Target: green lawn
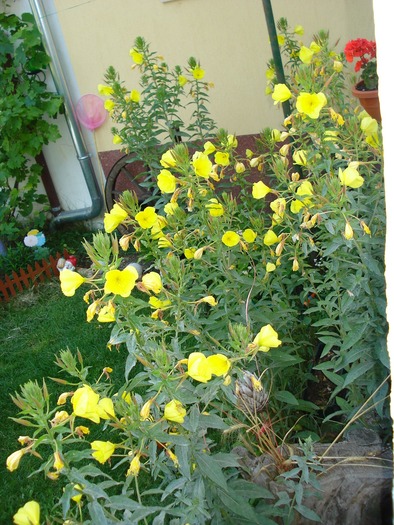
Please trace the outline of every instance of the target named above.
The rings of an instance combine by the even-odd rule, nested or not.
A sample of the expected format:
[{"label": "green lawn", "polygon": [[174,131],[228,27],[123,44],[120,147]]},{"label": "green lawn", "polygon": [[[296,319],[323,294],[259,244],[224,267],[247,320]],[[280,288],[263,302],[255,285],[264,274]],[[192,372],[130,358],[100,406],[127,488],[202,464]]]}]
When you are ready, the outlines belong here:
[{"label": "green lawn", "polygon": [[[122,363],[123,359],[115,349],[109,351],[106,345],[112,328],[108,324],[86,323],[86,305],[82,299],[85,290],[78,290],[74,297],[68,298],[61,294],[58,278],[22,293],[10,303],[0,303],[0,376],[1,394],[0,398],[2,421],[0,432],[1,446],[0,457],[0,524],[11,524],[13,514],[29,499],[39,499],[41,507],[51,507],[59,488],[55,482],[51,483],[40,474],[27,478],[28,474],[37,466],[39,461],[29,455],[23,458],[18,469],[11,473],[5,468],[6,458],[20,446],[17,440],[20,435],[29,435],[29,429],[13,422],[9,417],[17,417],[18,409],[9,396],[20,390],[19,386],[30,380],[37,380],[41,386],[43,377],[62,377],[59,369],[55,364],[55,355],[67,347],[72,351],[80,350],[85,364],[91,366],[92,378],[98,377],[104,364],[114,369],[114,376],[117,376],[117,361]],[[47,385],[54,401],[64,388],[47,379]],[[124,366],[118,366],[119,374],[123,374]]]}]

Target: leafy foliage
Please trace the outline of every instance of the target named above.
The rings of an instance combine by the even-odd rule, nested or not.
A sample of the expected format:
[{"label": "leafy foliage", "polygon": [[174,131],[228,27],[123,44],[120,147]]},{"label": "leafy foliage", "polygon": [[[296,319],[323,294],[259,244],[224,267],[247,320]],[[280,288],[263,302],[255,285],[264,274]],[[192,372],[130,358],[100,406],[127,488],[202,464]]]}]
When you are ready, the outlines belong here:
[{"label": "leafy foliage", "polygon": [[[4,240],[12,240],[17,237],[19,230],[19,220],[32,215],[35,203],[43,205],[47,202],[46,196],[39,194],[37,190],[40,178],[41,167],[35,160],[44,145],[60,137],[57,126],[49,120],[56,116],[62,105],[61,97],[48,91],[45,81],[45,70],[49,62],[49,58],[43,48],[39,31],[35,25],[33,16],[26,12],[19,17],[13,14],[0,13],[0,64],[2,71],[0,82],[1,95],[0,101],[0,237]],[[41,228],[46,216],[41,213]]]}]

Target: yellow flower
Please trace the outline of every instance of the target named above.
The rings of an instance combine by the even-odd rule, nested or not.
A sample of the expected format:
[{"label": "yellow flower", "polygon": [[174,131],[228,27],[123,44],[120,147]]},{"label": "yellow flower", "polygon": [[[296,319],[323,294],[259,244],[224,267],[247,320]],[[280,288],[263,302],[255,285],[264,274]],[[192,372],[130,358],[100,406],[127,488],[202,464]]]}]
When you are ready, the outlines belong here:
[{"label": "yellow flower", "polygon": [[158,243],[158,247],[161,248],[167,248],[172,247],[172,243],[169,239],[164,236],[160,238],[159,237]]},{"label": "yellow flower", "polygon": [[105,441],[94,441],[90,444],[93,451],[92,455],[99,463],[104,464],[113,454],[115,450],[116,446],[112,443],[108,441],[104,442]]},{"label": "yellow flower", "polygon": [[305,46],[302,46],[300,49],[299,56],[300,60],[305,64],[309,64],[311,63],[314,52],[309,48]]},{"label": "yellow flower", "polygon": [[307,161],[306,152],[305,150],[297,150],[292,156],[293,160],[295,164],[303,166],[306,166]]},{"label": "yellow flower", "polygon": [[122,394],[121,398],[129,405],[131,405],[132,402],[132,398],[130,392],[124,391]]},{"label": "yellow flower", "polygon": [[104,213],[104,226],[106,233],[110,233],[116,229],[128,216],[127,212],[116,202],[113,207],[109,213]]},{"label": "yellow flower", "polygon": [[21,507],[13,517],[13,523],[16,525],[40,525],[40,506],[38,502],[31,500]]},{"label": "yellow flower", "polygon": [[284,144],[279,150],[280,155],[281,155],[285,157],[287,156],[291,147],[291,145],[289,144]]},{"label": "yellow flower", "polygon": [[141,420],[148,420],[150,416],[150,412],[151,406],[153,402],[153,398],[145,402],[140,411],[140,416]]},{"label": "yellow flower", "polygon": [[323,140],[326,142],[331,142],[329,141],[335,142],[338,136],[338,132],[332,130],[328,130],[324,132],[324,136]]},{"label": "yellow flower", "polygon": [[135,217],[140,227],[144,229],[148,229],[152,227],[156,222],[158,216],[157,215],[154,207],[148,206],[143,210],[137,213]]},{"label": "yellow flower", "polygon": [[353,229],[352,228],[349,222],[346,222],[344,234],[345,239],[349,240],[353,239],[354,235]]},{"label": "yellow flower", "polygon": [[276,74],[274,68],[270,67],[266,70],[265,75],[267,80],[273,80],[275,78]]},{"label": "yellow flower", "polygon": [[114,322],[116,321],[115,314],[115,306],[113,302],[109,301],[106,305],[101,308],[98,314],[98,319],[97,317],[98,322]]},{"label": "yellow flower", "polygon": [[266,246],[270,246],[280,241],[279,237],[277,236],[273,230],[268,230],[265,235],[263,241],[263,242]]},{"label": "yellow flower", "polygon": [[252,190],[252,194],[253,198],[257,199],[261,199],[265,197],[267,194],[271,192],[271,190],[263,181],[259,181],[253,184]]},{"label": "yellow flower", "polygon": [[297,110],[302,114],[306,115],[312,119],[316,119],[319,117],[321,109],[327,104],[327,100],[324,94],[320,92],[319,94],[301,92],[297,98],[296,105]]},{"label": "yellow flower", "polygon": [[85,279],[81,275],[74,271],[67,269],[63,269],[59,275],[61,285],[61,289],[64,295],[68,297],[74,296],[76,289],[84,283]]},{"label": "yellow flower", "polygon": [[200,352],[194,352],[188,356],[188,375],[197,381],[205,383],[209,381],[212,377],[212,375],[221,376],[225,376],[230,368],[231,364],[228,358],[221,354],[215,354],[207,357]]},{"label": "yellow flower", "polygon": [[130,464],[129,468],[126,474],[126,476],[130,476],[130,475],[134,476],[138,476],[141,466],[139,457],[140,458],[139,454],[137,454],[132,460]]},{"label": "yellow flower", "polygon": [[373,118],[369,116],[362,118],[360,125],[361,130],[367,135],[372,135],[378,132],[378,121]]},{"label": "yellow flower", "polygon": [[216,147],[213,145],[211,141],[208,141],[204,143],[204,152],[207,156],[208,155],[212,153],[216,150]]},{"label": "yellow flower", "polygon": [[180,423],[184,423],[184,418],[186,414],[186,410],[183,406],[181,402],[175,399],[166,404],[164,410],[164,418],[170,421]]},{"label": "yellow flower", "polygon": [[164,309],[169,307],[170,305],[171,307],[171,301],[169,300],[160,300],[157,298],[153,296],[149,298],[149,303],[152,308],[159,309]]},{"label": "yellow flower", "polygon": [[310,49],[315,53],[316,53],[320,52],[321,48],[315,41],[312,41],[310,45]]},{"label": "yellow flower", "polygon": [[168,202],[164,207],[164,212],[168,215],[174,215],[177,209],[179,209],[179,206],[177,202]]},{"label": "yellow flower", "polygon": [[201,67],[197,66],[196,67],[192,69],[192,74],[193,76],[196,80],[200,80],[204,78],[205,74],[205,72]]},{"label": "yellow flower", "polygon": [[108,413],[114,414],[112,401],[108,398],[103,398],[101,401],[98,394],[88,385],[85,385],[75,391],[71,400],[73,411],[76,416],[82,417],[90,420],[96,423],[100,423],[100,417],[103,419],[109,419]]},{"label": "yellow flower", "polygon": [[179,468],[179,461],[176,455],[169,449],[167,449],[166,452],[171,460],[173,461],[175,467]]},{"label": "yellow flower", "polygon": [[333,67],[334,71],[339,73],[343,70],[343,66],[344,67],[342,62],[338,60],[334,60],[333,63]]},{"label": "yellow flower", "polygon": [[275,128],[271,130],[271,137],[274,142],[279,142],[281,139],[281,133],[277,128],[276,130]]},{"label": "yellow flower", "polygon": [[86,435],[90,434],[90,430],[88,427],[81,425],[76,427],[75,426],[75,431],[78,436],[83,437],[81,436]]},{"label": "yellow flower", "polygon": [[297,258],[296,257],[293,259],[292,270],[294,272],[299,270],[299,263]]},{"label": "yellow flower", "polygon": [[256,232],[255,232],[251,229],[246,229],[245,231],[244,229],[242,236],[245,241],[249,243],[253,243],[255,240],[257,236]]},{"label": "yellow flower", "polygon": [[232,231],[228,231],[223,234],[222,239],[222,243],[229,247],[233,247],[237,245],[240,241],[240,237],[236,232]]},{"label": "yellow flower", "polygon": [[91,303],[87,309],[86,314],[87,322],[91,322],[97,312],[99,304],[99,300],[95,300],[92,304]]},{"label": "yellow flower", "polygon": [[71,392],[64,392],[58,396],[57,405],[64,405],[66,402],[68,397],[69,397],[74,394]]},{"label": "yellow flower", "polygon": [[113,88],[109,86],[106,86],[102,84],[98,84],[97,89],[99,94],[105,96],[109,96],[113,94]]},{"label": "yellow flower", "polygon": [[[313,187],[310,181],[306,180],[301,183],[297,189],[296,194],[300,196],[313,195]],[[301,200],[297,199],[293,200],[291,204],[290,209],[292,213],[297,213],[304,207],[310,205],[312,199],[305,199]]]},{"label": "yellow flower", "polygon": [[286,207],[286,200],[283,198],[278,198],[276,199],[270,203],[270,207],[278,217],[278,218],[282,218],[284,215]]},{"label": "yellow flower", "polygon": [[362,186],[364,182],[363,178],[355,168],[348,166],[345,170],[339,169],[338,173],[341,185],[347,186],[351,188],[358,188]]},{"label": "yellow flower", "polygon": [[204,206],[209,210],[209,214],[214,217],[218,217],[223,215],[224,213],[224,209],[222,204],[218,202],[218,200],[214,198],[213,198],[208,201],[208,202],[209,203]]},{"label": "yellow flower", "polygon": [[59,452],[57,450],[54,454],[54,462],[53,466],[55,470],[60,471],[64,466],[64,462]]},{"label": "yellow flower", "polygon": [[284,84],[276,84],[274,88],[274,90],[272,94],[272,99],[274,100],[274,104],[282,103],[288,100],[292,97],[292,95],[288,87]]},{"label": "yellow flower", "polygon": [[162,156],[160,162],[161,165],[165,168],[175,167],[176,165],[176,160],[173,153],[173,150],[170,149],[165,152]]},{"label": "yellow flower", "polygon": [[240,174],[245,172],[246,168],[243,162],[236,162],[235,165],[235,170],[237,174]]},{"label": "yellow flower", "polygon": [[144,59],[143,55],[140,53],[134,48],[133,47],[130,51],[130,55],[135,64],[137,64],[139,65],[143,63]]},{"label": "yellow flower", "polygon": [[139,103],[140,101],[141,95],[139,91],[137,90],[132,90],[130,94],[130,100],[135,103]]},{"label": "yellow flower", "polygon": [[304,34],[304,30],[303,26],[299,25],[296,25],[294,29],[294,33],[300,36],[302,36]]},{"label": "yellow flower", "polygon": [[208,178],[212,172],[212,163],[209,158],[205,153],[199,152],[194,152],[192,159],[192,164],[194,171],[196,175],[206,179]]},{"label": "yellow flower", "polygon": [[113,144],[116,145],[122,144],[123,140],[122,137],[117,134],[116,133],[113,137]]},{"label": "yellow flower", "polygon": [[64,411],[57,411],[54,416],[54,417],[51,421],[52,426],[58,425],[62,423],[68,419],[69,417],[69,413],[68,415],[67,411],[63,410]]},{"label": "yellow flower", "polygon": [[182,75],[179,75],[178,78],[178,82],[181,87],[183,87],[188,81],[186,77]]},{"label": "yellow flower", "polygon": [[189,355],[188,360],[188,375],[197,381],[205,383],[209,381],[212,377],[212,371],[210,366],[205,355],[200,352],[194,352]]},{"label": "yellow flower", "polygon": [[21,459],[25,453],[26,453],[27,449],[21,449],[14,452],[10,455],[7,457],[6,464],[7,469],[11,472],[15,471],[18,467]]},{"label": "yellow flower", "polygon": [[229,370],[231,366],[231,362],[227,357],[222,354],[215,354],[207,357],[207,361],[211,369],[212,374],[218,376],[222,376],[226,375]]},{"label": "yellow flower", "polygon": [[199,300],[198,303],[206,303],[213,307],[218,305],[216,304],[218,304],[216,299],[213,296],[209,295],[210,296],[206,296]]},{"label": "yellow flower", "polygon": [[272,327],[269,323],[268,325],[263,326],[260,331],[254,339],[253,344],[257,347],[259,351],[267,352],[271,347],[275,348],[281,345],[281,341],[278,339],[278,335],[276,331]]},{"label": "yellow flower", "polygon": [[271,273],[271,272],[275,271],[276,267],[276,265],[274,263],[270,262],[266,264],[266,271],[267,273]]},{"label": "yellow flower", "polygon": [[169,170],[165,169],[164,169],[162,170],[161,170],[157,177],[157,184],[162,193],[174,193],[174,192],[176,188],[176,178]]},{"label": "yellow flower", "polygon": [[104,102],[104,108],[109,112],[110,112],[114,109],[115,105],[115,102],[112,100],[109,99]]},{"label": "yellow flower", "polygon": [[214,157],[215,163],[221,166],[228,166],[230,161],[229,160],[229,153],[223,152],[218,152],[220,151],[216,152]]},{"label": "yellow flower", "polygon": [[193,259],[196,250],[193,248],[187,248],[185,249],[184,250],[184,254],[187,259]]},{"label": "yellow flower", "polygon": [[374,148],[379,148],[380,144],[380,139],[378,134],[377,133],[375,134],[367,135],[365,139],[365,142]]},{"label": "yellow flower", "polygon": [[138,278],[138,271],[134,267],[130,266],[122,270],[111,270],[106,273],[105,278],[104,292],[107,294],[111,293],[116,295],[120,295],[123,297],[129,297],[131,292],[135,285],[135,283]]},{"label": "yellow flower", "polygon": [[147,290],[150,290],[157,294],[162,290],[162,282],[160,274],[156,272],[149,272],[142,277],[142,282]]},{"label": "yellow flower", "polygon": [[371,235],[371,231],[367,224],[363,221],[361,219],[360,224],[364,231],[367,235]]},{"label": "yellow flower", "polygon": [[277,35],[277,37],[278,45],[281,46],[285,43],[285,36],[283,35]]},{"label": "yellow flower", "polygon": [[82,492],[84,487],[83,486],[79,484],[75,484],[73,487],[74,490],[78,493],[70,498],[75,502],[78,503],[81,501],[83,494]]}]

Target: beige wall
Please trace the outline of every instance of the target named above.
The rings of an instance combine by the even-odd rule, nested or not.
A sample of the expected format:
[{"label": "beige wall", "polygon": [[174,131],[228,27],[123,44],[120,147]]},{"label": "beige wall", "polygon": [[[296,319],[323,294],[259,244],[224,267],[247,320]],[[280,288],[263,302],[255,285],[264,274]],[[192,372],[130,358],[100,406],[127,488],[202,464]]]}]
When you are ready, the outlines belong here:
[{"label": "beige wall", "polygon": [[[138,73],[130,69],[131,62],[129,51],[136,36],[143,36],[151,45],[151,49],[161,53],[170,65],[185,65],[189,56],[195,56],[206,71],[206,79],[213,82],[216,86],[211,92],[211,113],[219,125],[236,134],[257,133],[266,126],[279,126],[283,115],[279,108],[274,108],[270,99],[264,94],[265,84],[265,66],[271,54],[262,0],[174,0],[163,2],[159,0],[53,0],[56,10],[80,94],[97,93],[97,84],[102,83],[105,69],[112,64],[119,72],[129,88],[138,88]],[[292,26],[300,24],[305,27],[304,44],[309,45],[315,32],[321,29],[329,29],[332,41],[339,40],[338,50],[342,50],[348,39],[359,37],[374,38],[374,29],[372,0],[271,0],[275,20],[284,15]],[[114,149],[109,121],[95,132],[98,151]]]}]

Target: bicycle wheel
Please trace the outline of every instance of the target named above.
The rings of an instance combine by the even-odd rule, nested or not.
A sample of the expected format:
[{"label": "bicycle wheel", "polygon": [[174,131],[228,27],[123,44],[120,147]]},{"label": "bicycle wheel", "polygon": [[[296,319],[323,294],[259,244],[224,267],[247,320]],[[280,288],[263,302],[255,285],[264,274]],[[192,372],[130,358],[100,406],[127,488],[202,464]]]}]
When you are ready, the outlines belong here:
[{"label": "bicycle wheel", "polygon": [[127,190],[134,192],[136,195],[139,203],[142,203],[153,196],[149,189],[141,184],[145,182],[148,170],[142,162],[135,160],[135,156],[126,154],[122,157],[114,164],[109,173],[106,181],[104,190],[105,196],[105,202],[107,210],[110,211],[115,203],[119,200],[120,195]]}]

